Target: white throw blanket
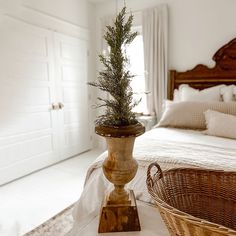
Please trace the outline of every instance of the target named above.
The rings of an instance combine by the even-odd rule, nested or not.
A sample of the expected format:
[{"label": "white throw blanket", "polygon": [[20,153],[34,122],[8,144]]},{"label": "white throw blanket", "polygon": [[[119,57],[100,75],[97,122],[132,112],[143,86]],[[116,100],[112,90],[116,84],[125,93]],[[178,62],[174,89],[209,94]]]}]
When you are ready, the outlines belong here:
[{"label": "white throw blanket", "polygon": [[[157,128],[152,130],[137,138],[134,149],[134,156],[137,160],[139,164],[139,168],[135,178],[126,187],[133,189],[137,199],[145,202],[152,203],[152,200],[147,191],[146,184],[146,170],[149,164],[156,161],[158,162],[163,170],[178,167],[195,167],[208,168],[222,170],[236,171],[236,140],[227,139],[204,135],[201,132],[185,130],[161,128]],[[111,188],[111,184],[107,181],[103,175],[101,168],[103,160],[107,156],[107,152],[105,152],[92,164],[88,171],[84,189],[80,199],[74,211],[74,216],[76,221],[80,221],[89,214],[99,211],[102,199],[107,189]]]}]

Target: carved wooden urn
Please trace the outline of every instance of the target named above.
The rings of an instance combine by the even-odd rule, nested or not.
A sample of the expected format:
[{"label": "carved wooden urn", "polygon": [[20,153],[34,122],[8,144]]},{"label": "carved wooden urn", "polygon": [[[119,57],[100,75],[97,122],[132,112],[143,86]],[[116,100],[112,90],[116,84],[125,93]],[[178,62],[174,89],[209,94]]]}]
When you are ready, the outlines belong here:
[{"label": "carved wooden urn", "polygon": [[134,125],[122,126],[98,126],[94,129],[97,134],[106,138],[108,150],[108,155],[103,164],[103,170],[104,174],[109,181],[114,184],[114,189],[105,196],[102,205],[98,233],[110,232],[141,231],[138,215],[136,203],[133,191],[125,189],[125,185],[133,179],[136,174],[138,167],[138,163],[133,157],[132,153],[135,140],[136,137],[144,133],[145,129],[140,123]]}]

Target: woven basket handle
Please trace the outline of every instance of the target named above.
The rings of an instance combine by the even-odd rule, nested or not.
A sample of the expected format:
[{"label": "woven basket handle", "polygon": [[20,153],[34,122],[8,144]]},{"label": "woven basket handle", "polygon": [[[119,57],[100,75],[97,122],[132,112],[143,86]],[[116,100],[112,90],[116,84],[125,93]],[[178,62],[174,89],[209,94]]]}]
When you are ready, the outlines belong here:
[{"label": "woven basket handle", "polygon": [[[157,162],[153,162],[155,163],[151,163],[148,167],[147,174],[147,178],[146,182],[149,187],[153,187],[154,183],[154,179],[155,181],[161,179],[163,177],[163,173],[160,166]],[[154,167],[156,167],[157,171],[156,172],[152,177],[151,174],[151,169]]]}]

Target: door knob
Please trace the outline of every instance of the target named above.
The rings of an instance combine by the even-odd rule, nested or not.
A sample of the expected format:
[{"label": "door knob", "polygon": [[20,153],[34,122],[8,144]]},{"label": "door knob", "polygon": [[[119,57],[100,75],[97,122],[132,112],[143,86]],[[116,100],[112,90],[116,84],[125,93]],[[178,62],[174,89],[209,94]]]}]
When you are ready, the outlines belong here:
[{"label": "door knob", "polygon": [[52,110],[56,110],[63,109],[64,108],[64,104],[60,102],[58,103],[52,103]]},{"label": "door knob", "polygon": [[64,108],[64,104],[60,102],[58,103],[59,109],[63,109]]},{"label": "door knob", "polygon": [[52,110],[56,110],[60,109],[59,104],[57,103],[52,103]]}]

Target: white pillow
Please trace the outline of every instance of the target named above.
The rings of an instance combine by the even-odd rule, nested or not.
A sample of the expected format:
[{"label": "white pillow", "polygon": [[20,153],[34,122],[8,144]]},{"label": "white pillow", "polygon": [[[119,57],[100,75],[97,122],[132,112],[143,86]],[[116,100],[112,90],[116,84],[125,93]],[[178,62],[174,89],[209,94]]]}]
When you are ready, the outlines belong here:
[{"label": "white pillow", "polygon": [[202,90],[200,90],[189,87],[183,87],[180,89],[180,93],[181,101],[219,101],[221,100],[221,96],[220,91],[225,85],[220,85],[212,87]]},{"label": "white pillow", "polygon": [[210,110],[206,110],[208,111],[204,112],[205,118],[206,120],[207,130],[203,132],[209,135],[223,137],[227,138],[236,139],[236,116],[228,114],[222,113],[216,111]]},{"label": "white pillow", "polygon": [[233,91],[233,100],[236,101],[236,86],[234,86]]},{"label": "white pillow", "polygon": [[189,85],[187,84],[181,84],[178,89],[176,89],[174,90],[173,99],[174,102],[180,102],[181,100],[181,89],[184,87],[189,87]]},{"label": "white pillow", "polygon": [[180,93],[178,89],[174,89],[173,100],[175,102],[180,102]]},{"label": "white pillow", "polygon": [[190,129],[202,129],[202,130],[206,129],[206,124],[205,119],[204,112],[208,110],[214,110],[228,114],[236,115],[236,103],[234,102],[225,103],[223,102],[173,102],[167,100],[165,104],[165,109],[159,122],[156,127],[170,127]]},{"label": "white pillow", "polygon": [[223,98],[224,103],[225,102],[229,102],[234,100],[234,91],[236,94],[236,86],[234,85],[229,85],[231,86],[226,86],[221,88],[220,91],[221,94]]}]

